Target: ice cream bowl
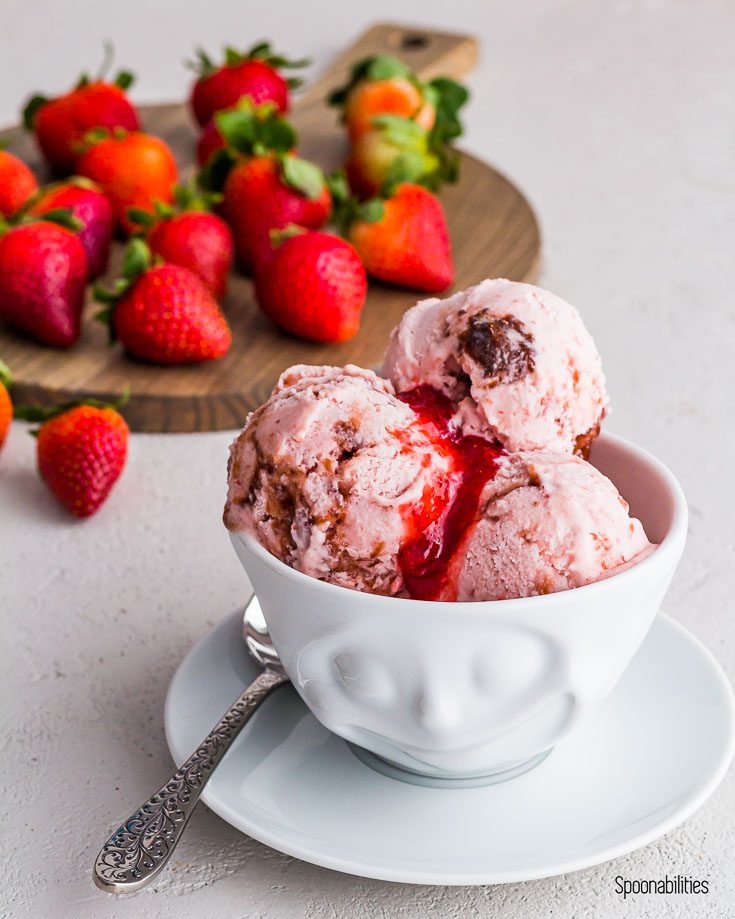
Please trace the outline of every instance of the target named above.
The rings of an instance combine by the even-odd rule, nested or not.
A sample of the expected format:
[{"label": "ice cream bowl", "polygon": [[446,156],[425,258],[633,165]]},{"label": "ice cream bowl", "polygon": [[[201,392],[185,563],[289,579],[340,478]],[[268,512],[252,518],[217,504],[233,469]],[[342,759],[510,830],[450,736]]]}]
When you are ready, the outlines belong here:
[{"label": "ice cream bowl", "polygon": [[433,784],[476,784],[510,779],[536,764],[607,697],[642,643],[670,583],[684,547],[688,514],[683,493],[672,473],[652,455],[621,437],[605,434],[596,440],[590,460],[617,485],[657,548],[640,562],[619,569],[603,580],[571,590],[515,600],[472,602],[437,602],[378,596],[330,584],[300,573],[278,560],[248,534],[232,533],[232,543],[255,589],[275,647],[294,686],[315,717],[328,729],[351,743],[355,752],[376,768],[402,779]]}]

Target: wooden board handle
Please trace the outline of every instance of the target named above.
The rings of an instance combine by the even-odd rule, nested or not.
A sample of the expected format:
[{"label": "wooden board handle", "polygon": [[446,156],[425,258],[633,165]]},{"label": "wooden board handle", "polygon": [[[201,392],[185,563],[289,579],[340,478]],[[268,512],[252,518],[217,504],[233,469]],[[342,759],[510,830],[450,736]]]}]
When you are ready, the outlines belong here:
[{"label": "wooden board handle", "polygon": [[391,54],[403,60],[423,79],[429,79],[441,74],[460,79],[475,66],[478,54],[478,41],[471,36],[391,23],[379,23],[369,29],[349,48],[336,59],[325,73],[302,94],[298,98],[298,109],[318,104],[324,105],[328,93],[346,82],[352,66],[363,58],[378,54]]}]

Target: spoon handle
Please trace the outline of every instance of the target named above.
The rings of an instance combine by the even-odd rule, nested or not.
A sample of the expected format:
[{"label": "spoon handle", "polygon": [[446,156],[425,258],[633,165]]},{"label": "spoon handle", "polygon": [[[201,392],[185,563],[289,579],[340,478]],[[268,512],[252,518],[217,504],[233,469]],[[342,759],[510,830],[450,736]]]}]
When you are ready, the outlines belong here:
[{"label": "spoon handle", "polygon": [[94,881],[101,890],[116,893],[132,892],[148,884],[162,869],[175,849],[191,815],[209,778],[243,727],[269,693],[288,679],[285,674],[267,670],[260,674],[243,692],[222,717],[199,746],[164,785],[117,829],[99,852],[94,867]]}]

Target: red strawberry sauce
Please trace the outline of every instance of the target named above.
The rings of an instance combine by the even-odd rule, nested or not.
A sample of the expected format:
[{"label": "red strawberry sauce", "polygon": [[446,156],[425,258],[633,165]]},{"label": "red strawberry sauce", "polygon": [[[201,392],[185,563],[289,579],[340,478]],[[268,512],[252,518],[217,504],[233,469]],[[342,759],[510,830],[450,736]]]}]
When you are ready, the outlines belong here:
[{"label": "red strawberry sauce", "polygon": [[440,451],[451,456],[452,472],[440,490],[427,490],[420,505],[412,510],[406,522],[407,537],[399,553],[398,560],[407,590],[412,598],[424,600],[453,600],[455,591],[449,581],[449,570],[452,561],[476,516],[480,495],[484,486],[495,474],[498,460],[504,453],[500,446],[478,436],[461,434],[451,422],[453,407],[449,399],[432,387],[423,385],[399,394],[399,398],[412,408]]}]

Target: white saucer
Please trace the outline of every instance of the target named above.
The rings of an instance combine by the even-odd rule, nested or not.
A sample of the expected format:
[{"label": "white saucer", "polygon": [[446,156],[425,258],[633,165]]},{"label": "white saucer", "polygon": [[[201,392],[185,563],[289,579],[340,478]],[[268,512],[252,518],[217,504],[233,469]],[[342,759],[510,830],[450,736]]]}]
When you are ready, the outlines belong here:
[{"label": "white saucer", "polygon": [[[487,787],[450,789],[415,786],[380,774],[358,759],[344,741],[329,733],[313,718],[290,686],[277,689],[246,727],[210,781],[202,797],[208,806],[232,825],[269,846],[309,862],[361,876],[402,882],[467,885],[503,883],[550,876],[592,866],[649,843],[687,819],[709,797],[724,775],[733,754],[735,732],[732,691],[718,664],[697,639],[668,617],[659,614],[643,646],[612,695],[591,719],[564,741],[538,766],[518,778]],[[227,618],[193,648],[177,670],[167,696],[165,718],[168,745],[178,765],[188,756],[257,670],[240,640],[240,612]]]}]

